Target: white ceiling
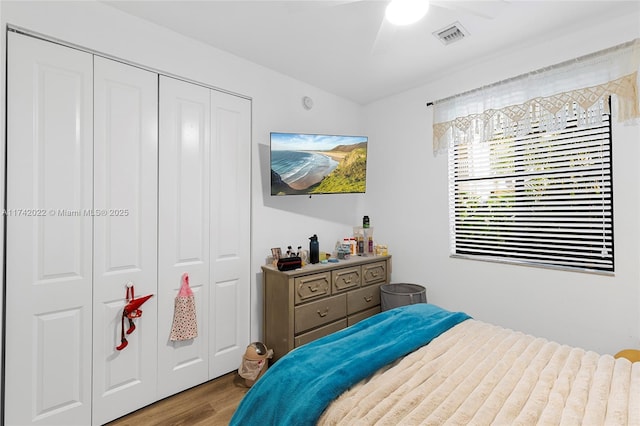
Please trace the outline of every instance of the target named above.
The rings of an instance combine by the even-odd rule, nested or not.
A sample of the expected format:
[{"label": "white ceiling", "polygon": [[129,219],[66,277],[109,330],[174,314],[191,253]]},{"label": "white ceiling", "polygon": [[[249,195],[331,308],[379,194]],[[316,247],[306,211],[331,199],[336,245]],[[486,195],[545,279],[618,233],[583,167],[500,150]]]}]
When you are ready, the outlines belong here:
[{"label": "white ceiling", "polygon": [[[188,1],[166,0],[104,1],[119,9],[335,94],[362,104],[427,83],[465,65],[535,42],[543,42],[613,17],[634,13],[640,17],[640,1],[532,1],[510,0],[474,1],[432,0],[427,16],[410,27],[393,27],[384,20],[384,11],[388,2],[380,0],[317,1],[313,0],[281,1],[208,0]],[[460,41],[446,46],[432,34],[458,21],[469,35]]]}]

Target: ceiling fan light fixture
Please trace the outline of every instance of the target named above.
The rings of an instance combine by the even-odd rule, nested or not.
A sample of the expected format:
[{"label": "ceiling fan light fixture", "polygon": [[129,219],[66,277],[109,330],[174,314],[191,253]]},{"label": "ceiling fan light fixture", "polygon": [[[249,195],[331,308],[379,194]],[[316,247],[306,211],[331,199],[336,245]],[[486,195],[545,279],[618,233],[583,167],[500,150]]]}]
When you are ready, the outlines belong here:
[{"label": "ceiling fan light fixture", "polygon": [[385,12],[386,19],[391,23],[395,25],[410,25],[422,19],[426,14],[429,8],[429,0],[392,0],[388,5]]}]

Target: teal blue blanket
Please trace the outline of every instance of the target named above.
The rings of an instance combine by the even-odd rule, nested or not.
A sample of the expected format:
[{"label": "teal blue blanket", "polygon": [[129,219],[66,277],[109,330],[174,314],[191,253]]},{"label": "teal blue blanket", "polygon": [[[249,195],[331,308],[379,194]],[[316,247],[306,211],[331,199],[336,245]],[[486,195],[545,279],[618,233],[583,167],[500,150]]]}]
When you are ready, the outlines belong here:
[{"label": "teal blue blanket", "polygon": [[470,317],[463,312],[450,312],[431,304],[420,303],[392,309],[368,318],[340,331],[309,343],[290,352],[275,363],[254,385],[244,397],[230,422],[231,425],[258,425],[263,426],[314,425],[329,403],[349,388],[386,365],[426,344],[445,331]]}]

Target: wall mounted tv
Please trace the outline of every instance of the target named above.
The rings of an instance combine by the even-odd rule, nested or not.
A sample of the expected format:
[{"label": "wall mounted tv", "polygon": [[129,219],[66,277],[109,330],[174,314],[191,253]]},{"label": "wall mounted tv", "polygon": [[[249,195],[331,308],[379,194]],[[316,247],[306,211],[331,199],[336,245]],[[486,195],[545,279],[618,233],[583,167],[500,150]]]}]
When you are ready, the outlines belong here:
[{"label": "wall mounted tv", "polygon": [[270,132],[270,141],[271,187],[271,195],[301,195],[355,193],[364,193],[366,189],[366,165],[368,136],[351,136]]}]

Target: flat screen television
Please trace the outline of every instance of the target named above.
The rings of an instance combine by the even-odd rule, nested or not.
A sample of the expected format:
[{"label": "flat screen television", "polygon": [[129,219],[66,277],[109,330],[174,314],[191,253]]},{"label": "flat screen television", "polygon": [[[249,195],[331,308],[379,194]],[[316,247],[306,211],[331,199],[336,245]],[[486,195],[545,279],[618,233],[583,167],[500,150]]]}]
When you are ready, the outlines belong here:
[{"label": "flat screen television", "polygon": [[364,193],[366,189],[366,169],[368,136],[353,136],[270,132],[271,195],[304,195],[354,193]]}]

